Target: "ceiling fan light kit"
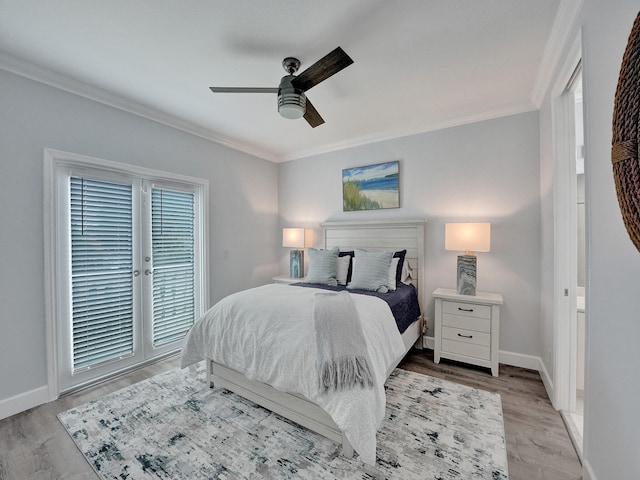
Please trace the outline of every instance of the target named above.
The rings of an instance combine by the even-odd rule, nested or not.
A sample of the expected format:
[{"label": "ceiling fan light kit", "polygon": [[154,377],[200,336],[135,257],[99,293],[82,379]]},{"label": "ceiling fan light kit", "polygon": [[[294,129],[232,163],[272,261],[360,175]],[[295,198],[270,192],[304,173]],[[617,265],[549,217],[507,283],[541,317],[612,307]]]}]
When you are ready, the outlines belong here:
[{"label": "ceiling fan light kit", "polygon": [[306,96],[303,94],[297,94],[280,94],[278,97],[278,110],[281,116],[287,119],[298,119],[304,116],[306,109]]},{"label": "ceiling fan light kit", "polygon": [[323,119],[312,104],[306,97],[305,92],[324,80],[350,65],[354,62],[341,48],[337,47],[299,75],[294,75],[300,67],[300,60],[289,56],[283,60],[282,65],[287,73],[281,80],[278,88],[252,87],[210,87],[211,91],[215,93],[277,93],[278,111],[282,117],[289,119],[297,119],[304,117],[310,126],[314,128],[324,123]]},{"label": "ceiling fan light kit", "polygon": [[289,119],[298,119],[304,116],[306,109],[306,97],[303,91],[294,87],[291,80],[296,77],[292,74],[282,77],[282,79],[278,91],[278,111],[282,117]]}]

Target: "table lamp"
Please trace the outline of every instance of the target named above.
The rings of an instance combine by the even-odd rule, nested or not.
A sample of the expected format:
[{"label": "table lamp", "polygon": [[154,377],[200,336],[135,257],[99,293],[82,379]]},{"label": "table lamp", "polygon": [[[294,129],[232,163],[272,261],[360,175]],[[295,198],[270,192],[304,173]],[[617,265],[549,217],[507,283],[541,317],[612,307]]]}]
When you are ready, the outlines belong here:
[{"label": "table lamp", "polygon": [[447,223],[445,226],[445,249],[449,251],[465,251],[464,255],[457,256],[457,293],[467,295],[476,295],[477,263],[475,252],[490,252],[490,223]]},{"label": "table lamp", "polygon": [[283,247],[291,247],[295,249],[290,251],[290,278],[302,278],[304,275],[304,251],[303,249],[305,245],[305,228],[283,228]]}]

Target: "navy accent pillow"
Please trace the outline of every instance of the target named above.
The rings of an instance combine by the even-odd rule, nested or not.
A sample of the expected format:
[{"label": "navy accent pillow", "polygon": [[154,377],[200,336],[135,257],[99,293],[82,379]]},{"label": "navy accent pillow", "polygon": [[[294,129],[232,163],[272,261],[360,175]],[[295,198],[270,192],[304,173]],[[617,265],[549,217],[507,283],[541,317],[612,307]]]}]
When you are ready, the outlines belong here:
[{"label": "navy accent pillow", "polygon": [[393,256],[393,258],[399,258],[398,264],[396,272],[396,285],[399,285],[401,281],[402,272],[404,260],[406,255],[406,249],[401,251],[396,251]]},{"label": "navy accent pillow", "polygon": [[353,265],[354,251],[342,251],[338,253],[340,257],[345,256],[351,256],[350,260],[349,265],[347,276],[347,284],[351,281]]}]

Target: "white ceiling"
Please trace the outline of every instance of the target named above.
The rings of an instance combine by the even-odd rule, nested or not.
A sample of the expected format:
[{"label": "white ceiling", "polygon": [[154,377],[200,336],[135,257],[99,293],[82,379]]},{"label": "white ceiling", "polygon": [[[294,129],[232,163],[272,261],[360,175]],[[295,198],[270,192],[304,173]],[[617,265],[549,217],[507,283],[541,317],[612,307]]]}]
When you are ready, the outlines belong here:
[{"label": "white ceiling", "polygon": [[[0,67],[130,110],[273,161],[283,161],[369,142],[417,133],[476,120],[536,109],[535,94],[543,57],[562,0],[108,0],[0,0]],[[326,122],[313,130],[304,120],[286,120],[277,115],[276,94],[212,94],[207,87],[212,85],[276,87],[284,73],[280,62],[288,55],[301,59],[301,71],[340,45],[356,62],[306,93]]]}]

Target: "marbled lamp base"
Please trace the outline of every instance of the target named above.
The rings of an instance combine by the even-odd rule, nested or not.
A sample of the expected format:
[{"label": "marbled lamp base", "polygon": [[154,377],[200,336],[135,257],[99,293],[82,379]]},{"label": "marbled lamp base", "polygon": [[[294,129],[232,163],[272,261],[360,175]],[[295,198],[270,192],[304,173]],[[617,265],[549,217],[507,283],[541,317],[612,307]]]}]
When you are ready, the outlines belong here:
[{"label": "marbled lamp base", "polygon": [[290,253],[290,278],[302,278],[304,275],[304,250],[292,250]]},{"label": "marbled lamp base", "polygon": [[465,295],[476,295],[476,263],[477,257],[474,255],[461,255],[457,257],[457,293]]}]

